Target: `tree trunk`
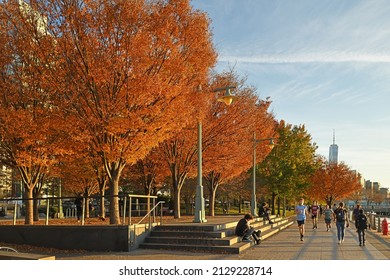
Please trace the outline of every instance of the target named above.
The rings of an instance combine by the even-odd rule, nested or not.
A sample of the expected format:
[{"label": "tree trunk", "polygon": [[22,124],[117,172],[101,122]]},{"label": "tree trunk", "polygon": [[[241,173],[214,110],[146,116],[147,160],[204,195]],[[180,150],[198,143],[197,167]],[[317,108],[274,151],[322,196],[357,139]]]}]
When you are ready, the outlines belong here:
[{"label": "tree trunk", "polygon": [[118,196],[119,192],[119,182],[122,170],[125,166],[125,162],[120,159],[114,162],[107,162],[107,159],[104,158],[104,165],[108,176],[108,180],[110,192],[110,224],[121,224],[119,209],[119,200]]},{"label": "tree trunk", "polygon": [[181,216],[180,205],[180,197],[181,189],[187,176],[187,174],[185,173],[179,174],[177,170],[178,170],[176,164],[174,164],[170,166],[172,182],[173,191],[174,195],[173,199],[174,205],[174,218],[178,220]]},{"label": "tree trunk", "polygon": [[33,193],[33,220],[35,221],[39,221],[39,208],[38,210],[39,205],[38,201],[39,197],[38,198],[39,194],[39,193],[36,188],[34,188]]},{"label": "tree trunk", "polygon": [[33,215],[33,187],[29,186],[26,183],[25,193],[27,200],[25,200],[26,208],[25,220],[25,224],[29,224],[30,225],[34,224]]},{"label": "tree trunk", "polygon": [[276,193],[272,192],[271,202],[271,206],[270,204],[272,211],[271,209],[271,214],[274,215],[275,215],[275,203]]},{"label": "tree trunk", "polygon": [[209,192],[209,216],[215,216],[215,200],[216,192],[217,188],[213,188],[212,191]]},{"label": "tree trunk", "polygon": [[119,201],[118,197],[119,191],[119,176],[117,176],[111,180],[110,181],[110,196],[111,194],[110,201],[110,224],[119,224],[121,223],[120,219],[119,210]]},{"label": "tree trunk", "polygon": [[100,210],[98,214],[102,219],[105,219],[105,205],[104,201],[105,191],[107,180],[103,179],[105,178],[99,177],[101,178],[98,178],[99,189],[100,195]]},{"label": "tree trunk", "polygon": [[180,204],[180,189],[177,185],[174,189],[174,217],[175,219],[179,219],[181,217]]}]

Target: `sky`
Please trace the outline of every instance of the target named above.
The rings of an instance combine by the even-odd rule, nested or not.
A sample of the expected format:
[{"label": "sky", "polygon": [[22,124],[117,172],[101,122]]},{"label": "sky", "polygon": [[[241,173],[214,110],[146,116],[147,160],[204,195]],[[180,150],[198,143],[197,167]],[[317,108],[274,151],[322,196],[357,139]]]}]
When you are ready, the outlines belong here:
[{"label": "sky", "polygon": [[333,132],[339,149],[338,160],[361,173],[363,179],[381,183],[381,187],[390,187],[390,13],[390,1],[386,0],[260,0],[190,0],[193,7],[207,13],[210,19],[214,45],[218,54],[217,71],[233,68],[239,75],[247,78],[247,83],[257,88],[257,94],[263,99],[269,97],[272,102],[271,109],[276,119],[285,121],[293,125],[304,125],[318,147],[317,152],[328,159],[330,146],[333,141]]}]

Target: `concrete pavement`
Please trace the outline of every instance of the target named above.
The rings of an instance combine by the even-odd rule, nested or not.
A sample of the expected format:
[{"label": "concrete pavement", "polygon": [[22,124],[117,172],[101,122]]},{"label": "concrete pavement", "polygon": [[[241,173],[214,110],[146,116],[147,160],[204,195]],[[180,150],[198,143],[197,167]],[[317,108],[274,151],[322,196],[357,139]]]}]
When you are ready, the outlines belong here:
[{"label": "concrete pavement", "polygon": [[296,222],[293,225],[277,234],[263,241],[260,245],[252,247],[240,254],[214,254],[176,251],[156,250],[140,249],[129,252],[107,253],[94,253],[63,255],[56,255],[56,259],[61,260],[169,260],[386,260],[390,259],[390,241],[389,236],[383,237],[379,234],[373,231],[367,231],[367,237],[366,246],[358,246],[358,239],[356,231],[353,226],[346,229],[345,241],[340,246],[337,242],[336,229],[334,225],[329,232],[326,231],[325,224],[320,223],[317,229],[311,229],[309,222],[306,226],[305,241],[300,241]]}]

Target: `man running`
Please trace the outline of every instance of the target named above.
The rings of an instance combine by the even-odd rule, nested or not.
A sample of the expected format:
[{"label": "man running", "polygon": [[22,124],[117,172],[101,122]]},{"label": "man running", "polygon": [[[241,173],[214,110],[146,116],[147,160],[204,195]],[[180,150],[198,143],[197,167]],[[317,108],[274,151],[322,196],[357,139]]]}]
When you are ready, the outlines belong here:
[{"label": "man running", "polygon": [[319,212],[319,207],[317,201],[314,201],[314,203],[311,207],[311,216],[313,225],[313,229],[317,229],[318,216]]},{"label": "man running", "polygon": [[295,209],[297,222],[300,235],[300,240],[303,241],[305,232],[304,227],[307,214],[307,207],[302,203],[304,203],[304,199],[302,197],[299,201],[299,203],[296,207]]}]

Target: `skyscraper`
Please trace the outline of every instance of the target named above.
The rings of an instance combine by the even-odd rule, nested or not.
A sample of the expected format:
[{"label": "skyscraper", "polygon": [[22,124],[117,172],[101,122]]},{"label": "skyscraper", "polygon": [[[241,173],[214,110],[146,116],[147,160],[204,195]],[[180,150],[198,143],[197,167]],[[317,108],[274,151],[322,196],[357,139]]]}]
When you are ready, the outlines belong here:
[{"label": "skyscraper", "polygon": [[330,145],[329,152],[329,163],[338,163],[338,147],[335,143],[335,131],[333,131],[333,143],[334,144]]}]

